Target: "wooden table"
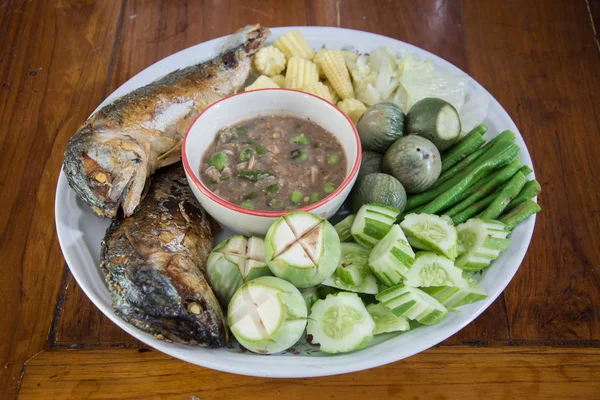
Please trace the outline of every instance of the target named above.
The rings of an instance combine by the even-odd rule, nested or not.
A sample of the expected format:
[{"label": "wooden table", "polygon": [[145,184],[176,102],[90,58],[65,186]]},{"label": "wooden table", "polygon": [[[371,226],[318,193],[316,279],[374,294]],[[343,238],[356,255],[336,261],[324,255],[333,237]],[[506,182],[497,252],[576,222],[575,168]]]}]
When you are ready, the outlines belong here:
[{"label": "wooden table", "polygon": [[[592,398],[600,393],[600,167],[600,0],[411,1],[151,1],[32,1],[4,0],[0,4],[0,392],[7,398],[189,398],[193,395],[203,399],[290,398]],[[370,31],[406,41],[437,54],[470,74],[498,99],[518,125],[528,145],[543,192],[540,201],[542,208],[527,256],[504,294],[477,320],[439,346],[402,361],[368,371],[318,379],[259,379],[232,375],[196,367],[147,348],[106,319],[85,296],[71,276],[61,254],[54,226],[54,193],[66,143],[78,126],[107,95],[143,68],[175,52],[257,21],[266,26],[299,25],[329,25]]]}]

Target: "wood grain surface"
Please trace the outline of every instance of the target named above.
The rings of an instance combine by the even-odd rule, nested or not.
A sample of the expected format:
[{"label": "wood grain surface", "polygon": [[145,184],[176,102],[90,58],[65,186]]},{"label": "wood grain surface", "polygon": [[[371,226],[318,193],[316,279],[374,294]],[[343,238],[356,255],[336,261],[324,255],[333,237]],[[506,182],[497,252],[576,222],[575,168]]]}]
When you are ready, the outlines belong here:
[{"label": "wood grain surface", "polygon": [[[194,395],[204,399],[270,397],[276,398],[315,397],[346,398],[389,397],[442,398],[590,398],[599,393],[600,299],[600,200],[597,172],[600,168],[600,0],[517,0],[487,1],[465,0],[382,1],[346,0],[262,1],[0,0],[0,398],[183,398]],[[107,95],[145,67],[183,48],[230,33],[242,25],[256,22],[266,26],[311,25],[337,26],[369,31],[409,42],[441,56],[467,72],[488,89],[514,119],[528,146],[543,193],[539,200],[542,208],[525,261],[503,295],[477,320],[439,346],[406,360],[373,370],[336,377],[307,380],[255,380],[195,367],[154,351],[137,353],[146,347],[121,330],[96,309],[69,274],[57,242],[54,224],[54,193],[66,143],[79,125]]]}]

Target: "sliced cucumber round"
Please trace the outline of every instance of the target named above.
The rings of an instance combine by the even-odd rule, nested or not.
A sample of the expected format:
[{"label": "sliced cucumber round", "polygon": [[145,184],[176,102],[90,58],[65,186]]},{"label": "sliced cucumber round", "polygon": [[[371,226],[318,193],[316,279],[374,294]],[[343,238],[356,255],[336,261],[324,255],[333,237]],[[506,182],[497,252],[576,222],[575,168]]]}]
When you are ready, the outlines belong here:
[{"label": "sliced cucumber round", "polygon": [[424,287],[422,290],[439,301],[448,308],[455,308],[464,305],[473,303],[487,298],[487,295],[484,290],[474,278],[470,276],[468,272],[463,272],[463,278],[467,285],[466,287],[462,286],[458,287],[440,286]]},{"label": "sliced cucumber round", "polygon": [[359,296],[354,293],[341,292],[336,294],[330,294],[323,300],[317,301],[313,306],[307,323],[307,334],[312,336],[312,343],[320,345],[320,350],[329,353],[338,353],[351,351],[365,347],[372,340],[375,323]]},{"label": "sliced cucumber round", "polygon": [[368,248],[372,247],[387,234],[395,222],[397,217],[400,213],[400,210],[396,208],[374,204],[364,204],[357,213],[351,228],[351,233],[357,243]]},{"label": "sliced cucumber round", "polygon": [[481,270],[489,265],[493,260],[497,259],[502,251],[507,249],[510,243],[509,239],[506,238],[510,232],[502,222],[494,220],[471,219],[466,222],[457,226],[456,228],[458,236],[458,251],[461,255],[456,260],[456,266],[464,270],[472,272]]},{"label": "sliced cucumber round", "polygon": [[265,256],[267,264],[274,275],[293,283],[296,287],[303,288],[318,285],[333,273],[339,264],[341,250],[339,237],[336,231],[330,223],[317,215],[306,212],[293,212],[278,218],[268,231],[265,240]]},{"label": "sliced cucumber round", "polygon": [[456,228],[445,219],[435,215],[427,214],[408,214],[400,224],[410,244],[414,247],[423,250],[432,251],[443,255],[451,260],[455,260],[458,254],[457,235]]},{"label": "sliced cucumber round", "polygon": [[456,267],[452,261],[445,257],[431,252],[419,252],[415,254],[415,261],[411,268],[404,274],[404,285],[415,287],[446,286],[468,287],[467,283],[463,277],[463,270]]},{"label": "sliced cucumber round", "polygon": [[410,325],[408,319],[402,316],[397,316],[386,306],[380,303],[370,304],[366,306],[368,312],[369,312],[375,323],[374,335],[391,332],[400,331],[406,331],[410,330]]},{"label": "sliced cucumber round", "polygon": [[461,123],[459,114],[455,108],[449,103],[444,100],[437,98],[425,98],[414,104],[409,111],[406,117],[406,135],[415,134],[426,138],[435,144],[439,151],[445,150],[452,146],[458,139],[461,132]]},{"label": "sliced cucumber round", "polygon": [[282,279],[267,276],[257,278],[244,284],[236,291],[229,304],[228,311],[228,323],[231,331],[240,344],[251,351],[262,354],[271,354],[283,351],[294,345],[302,335],[307,322],[307,309],[305,301],[301,293],[290,283]]},{"label": "sliced cucumber round", "polygon": [[207,263],[207,276],[220,302],[224,307],[228,304],[236,290],[246,282],[261,276],[267,276],[272,275],[265,261],[264,254],[264,239],[252,236],[248,237],[241,235],[237,235],[229,238],[215,247],[209,256]]},{"label": "sliced cucumber round", "polygon": [[387,286],[392,286],[402,281],[412,266],[415,260],[415,255],[402,230],[399,225],[393,225],[389,232],[377,243],[370,253],[368,263],[375,276],[380,281]]},{"label": "sliced cucumber round", "polygon": [[420,323],[426,325],[431,325],[439,323],[446,317],[448,310],[437,300],[423,291],[417,288],[407,286],[403,284],[399,284],[391,287],[376,295],[376,299],[392,310],[395,316],[403,316],[411,320],[415,320]]}]

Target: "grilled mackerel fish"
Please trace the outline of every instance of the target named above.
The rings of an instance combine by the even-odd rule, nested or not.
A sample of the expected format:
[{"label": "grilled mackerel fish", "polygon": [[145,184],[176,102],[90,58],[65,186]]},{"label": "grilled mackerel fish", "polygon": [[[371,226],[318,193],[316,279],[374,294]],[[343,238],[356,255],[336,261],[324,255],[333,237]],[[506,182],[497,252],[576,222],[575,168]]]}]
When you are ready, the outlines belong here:
[{"label": "grilled mackerel fish", "polygon": [[130,216],[140,202],[148,179],[157,169],[179,161],[183,135],[199,113],[209,105],[240,90],[249,75],[252,55],[260,48],[270,32],[258,25],[244,27],[229,38],[224,51],[212,60],[175,71],[114,101],[91,116],[70,140],[66,149],[63,168],[70,185],[81,199],[90,206],[97,215],[115,219],[121,207],[125,216]]},{"label": "grilled mackerel fish", "polygon": [[116,219],[107,230],[101,246],[101,268],[105,274],[115,312],[128,322],[160,339],[212,348],[226,346],[228,339],[228,333],[221,308],[205,276],[206,261],[212,247],[212,235],[209,220],[188,186],[182,166],[178,164],[159,170],[154,176],[146,195],[133,216]]}]

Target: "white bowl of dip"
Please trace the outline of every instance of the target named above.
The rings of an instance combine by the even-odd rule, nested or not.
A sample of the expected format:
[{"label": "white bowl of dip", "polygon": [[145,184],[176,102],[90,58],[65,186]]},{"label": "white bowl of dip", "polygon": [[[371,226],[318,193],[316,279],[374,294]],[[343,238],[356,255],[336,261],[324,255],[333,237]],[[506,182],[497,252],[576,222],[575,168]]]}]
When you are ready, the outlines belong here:
[{"label": "white bowl of dip", "polygon": [[332,104],[314,95],[298,91],[285,89],[265,89],[235,94],[223,99],[206,108],[196,119],[187,131],[182,144],[182,158],[186,176],[195,196],[207,212],[222,225],[231,230],[248,235],[264,235],[272,223],[286,211],[251,210],[232,203],[216,195],[200,180],[200,170],[204,153],[210,146],[221,129],[261,116],[278,114],[287,115],[308,119],[324,128],[336,137],[341,144],[346,156],[346,175],[342,183],[330,194],[321,200],[297,210],[312,212],[324,218],[330,218],[337,212],[349,194],[358,174],[361,158],[361,148],[359,136],[355,126],[345,114]]}]

